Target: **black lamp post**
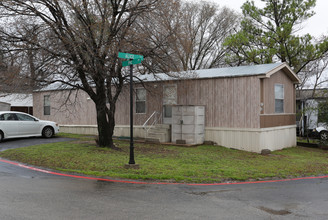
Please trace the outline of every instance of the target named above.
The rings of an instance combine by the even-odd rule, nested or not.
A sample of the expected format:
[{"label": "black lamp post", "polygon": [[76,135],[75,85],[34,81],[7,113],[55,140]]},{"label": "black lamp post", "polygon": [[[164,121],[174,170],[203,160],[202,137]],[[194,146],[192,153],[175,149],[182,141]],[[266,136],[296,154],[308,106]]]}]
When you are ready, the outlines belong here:
[{"label": "black lamp post", "polygon": [[133,132],[133,66],[131,63],[130,68],[130,153],[129,164],[135,164],[134,155],[134,149]]},{"label": "black lamp post", "polygon": [[130,153],[129,164],[127,165],[134,165],[130,167],[137,168],[138,168],[138,165],[135,164],[134,155],[133,126],[133,65],[141,63],[143,60],[144,59],[142,55],[131,54],[127,53],[123,53],[119,52],[118,55],[119,58],[126,59],[130,59],[122,62],[122,67],[129,66],[130,66]]}]

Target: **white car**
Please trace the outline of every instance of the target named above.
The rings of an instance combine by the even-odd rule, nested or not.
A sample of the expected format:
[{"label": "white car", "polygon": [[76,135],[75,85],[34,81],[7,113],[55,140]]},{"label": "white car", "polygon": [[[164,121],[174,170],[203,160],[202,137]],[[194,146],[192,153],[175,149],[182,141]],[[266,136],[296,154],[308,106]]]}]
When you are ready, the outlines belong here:
[{"label": "white car", "polygon": [[8,111],[0,111],[0,143],[3,139],[12,138],[25,137],[38,136],[42,136],[48,138],[52,137],[59,132],[59,127],[55,122],[49,121],[40,120],[28,114],[20,112]]},{"label": "white car", "polygon": [[318,126],[320,127],[316,127],[314,130],[314,133],[315,131],[318,135],[319,133],[320,139],[324,140],[328,140],[328,131],[326,127],[324,126]]}]

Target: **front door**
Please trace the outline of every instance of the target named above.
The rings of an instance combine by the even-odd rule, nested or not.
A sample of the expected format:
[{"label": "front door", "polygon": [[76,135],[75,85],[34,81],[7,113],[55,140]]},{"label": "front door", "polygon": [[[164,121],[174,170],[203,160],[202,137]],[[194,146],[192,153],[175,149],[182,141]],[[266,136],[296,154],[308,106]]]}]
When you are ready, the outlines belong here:
[{"label": "front door", "polygon": [[163,124],[172,124],[172,105],[176,105],[177,103],[177,85],[173,84],[169,85],[165,85],[163,89]]}]

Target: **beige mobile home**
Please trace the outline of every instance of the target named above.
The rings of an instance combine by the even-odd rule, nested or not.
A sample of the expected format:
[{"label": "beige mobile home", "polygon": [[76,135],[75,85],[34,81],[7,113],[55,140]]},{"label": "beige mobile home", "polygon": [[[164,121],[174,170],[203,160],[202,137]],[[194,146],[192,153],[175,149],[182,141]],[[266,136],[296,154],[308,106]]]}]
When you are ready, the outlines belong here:
[{"label": "beige mobile home", "polygon": [[[299,84],[299,79],[291,69],[284,63],[269,64],[201,70],[169,76],[162,74],[141,77],[145,84],[135,83],[134,121],[136,136],[143,137],[152,135],[163,142],[174,142],[178,139],[190,141],[192,136],[197,136],[197,144],[201,141],[212,141],[222,146],[255,152],[259,152],[263,149],[275,150],[296,145],[295,84]],[[79,91],[76,96],[76,91],[49,89],[33,93],[34,109],[34,115],[39,118],[56,121],[62,125],[60,129],[67,131],[92,134],[96,132],[96,114],[93,102],[84,92]],[[116,121],[115,136],[129,136],[129,93],[127,87],[120,96],[116,110]],[[69,102],[64,103],[69,92],[71,94]],[[158,125],[153,125],[158,131],[152,131],[152,122]]]}]

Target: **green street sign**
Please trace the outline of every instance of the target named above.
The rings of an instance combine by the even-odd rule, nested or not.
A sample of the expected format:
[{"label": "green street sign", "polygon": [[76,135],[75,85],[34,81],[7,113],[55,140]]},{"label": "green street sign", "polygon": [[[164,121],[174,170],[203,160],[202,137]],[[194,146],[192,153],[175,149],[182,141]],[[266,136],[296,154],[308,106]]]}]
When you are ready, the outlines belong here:
[{"label": "green street sign", "polygon": [[143,60],[143,58],[140,58],[131,60],[123,61],[122,64],[123,67],[137,64],[141,63]]},{"label": "green street sign", "polygon": [[143,56],[142,55],[138,55],[126,53],[123,53],[119,52],[118,55],[119,58],[126,59],[134,59],[132,60],[137,59],[143,59]]}]

